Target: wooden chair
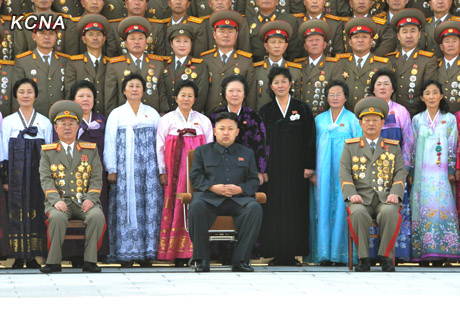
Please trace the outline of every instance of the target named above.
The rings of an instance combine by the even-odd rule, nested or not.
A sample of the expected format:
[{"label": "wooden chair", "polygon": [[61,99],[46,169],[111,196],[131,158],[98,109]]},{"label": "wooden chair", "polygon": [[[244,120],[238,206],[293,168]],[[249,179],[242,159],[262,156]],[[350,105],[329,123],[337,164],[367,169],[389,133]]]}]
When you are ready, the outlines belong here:
[{"label": "wooden chair", "polygon": [[[85,229],[86,227],[83,220],[71,220],[68,222],[67,229]],[[65,239],[70,240],[85,240],[85,235],[83,231],[83,234],[67,234],[65,235]]]},{"label": "wooden chair", "polygon": [[[216,220],[209,230],[210,241],[237,241],[237,233],[235,225],[231,216],[218,216]],[[190,174],[192,166],[194,155],[194,150],[190,150],[187,155],[187,193],[177,193],[177,198],[182,201],[183,206],[184,224],[187,231],[188,231],[188,216],[187,218],[188,207],[191,201],[194,190],[190,178]],[[261,192],[256,192],[255,197],[257,201],[261,204],[266,203],[266,194]]]}]

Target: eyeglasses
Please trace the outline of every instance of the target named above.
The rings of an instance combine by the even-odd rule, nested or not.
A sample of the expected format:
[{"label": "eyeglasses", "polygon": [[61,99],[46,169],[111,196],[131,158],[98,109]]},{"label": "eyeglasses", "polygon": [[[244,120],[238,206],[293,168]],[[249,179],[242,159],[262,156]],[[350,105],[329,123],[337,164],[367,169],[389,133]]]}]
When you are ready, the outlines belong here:
[{"label": "eyeglasses", "polygon": [[344,94],[338,93],[336,94],[328,94],[328,97],[331,98],[340,98],[344,96]]}]

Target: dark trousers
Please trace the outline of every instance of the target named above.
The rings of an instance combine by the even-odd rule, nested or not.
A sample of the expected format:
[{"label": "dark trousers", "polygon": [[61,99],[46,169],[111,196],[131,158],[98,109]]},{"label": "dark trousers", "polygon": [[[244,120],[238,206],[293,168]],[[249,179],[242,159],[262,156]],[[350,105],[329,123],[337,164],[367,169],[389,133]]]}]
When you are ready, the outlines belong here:
[{"label": "dark trousers", "polygon": [[210,260],[210,248],[208,230],[213,224],[217,216],[232,216],[238,233],[238,240],[233,255],[233,264],[243,261],[249,262],[252,250],[260,231],[262,220],[262,208],[258,202],[254,200],[242,206],[239,205],[230,199],[226,199],[220,206],[216,207],[198,198],[194,198],[191,203],[189,209],[189,221],[190,235],[193,245],[193,259],[198,260]]}]

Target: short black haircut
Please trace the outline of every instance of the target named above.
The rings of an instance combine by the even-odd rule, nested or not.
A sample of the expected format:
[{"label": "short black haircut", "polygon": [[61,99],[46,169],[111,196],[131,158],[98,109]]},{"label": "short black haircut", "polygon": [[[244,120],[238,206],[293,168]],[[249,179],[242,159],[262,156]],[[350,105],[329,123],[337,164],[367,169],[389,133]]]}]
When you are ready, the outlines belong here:
[{"label": "short black haircut", "polygon": [[194,97],[197,98],[198,96],[198,91],[199,93],[198,87],[195,82],[194,82],[190,80],[184,80],[186,81],[181,81],[176,83],[175,89],[174,92],[174,96],[177,96],[181,89],[185,87],[189,87],[193,89],[194,93]]},{"label": "short black haircut", "polygon": [[[420,96],[422,97],[423,96],[423,92],[427,89],[427,87],[433,84],[433,85],[437,86],[441,94],[443,94],[442,85],[441,83],[433,79],[429,79],[423,83],[420,92]],[[449,106],[445,98],[442,98],[439,105],[439,109],[442,114],[446,114],[449,110]],[[417,110],[416,114],[420,113],[426,110],[427,108],[425,102],[423,102],[420,98],[420,100],[417,106]]]},{"label": "short black haircut", "polygon": [[96,88],[92,82],[85,80],[81,80],[76,82],[71,86],[70,91],[70,97],[69,95],[70,100],[75,100],[76,95],[80,89],[82,89],[87,88],[91,90],[93,94],[94,100],[96,99],[97,92]]},{"label": "short black haircut", "polygon": [[37,98],[39,93],[38,87],[34,80],[25,77],[16,81],[13,87],[13,97],[17,99],[17,91],[21,85],[28,83],[29,84],[33,87],[35,95],[35,98]]},{"label": "short black haircut", "polygon": [[215,120],[215,124],[216,124],[220,121],[225,119],[229,119],[234,121],[238,128],[238,117],[235,113],[231,112],[221,112],[216,116]]},{"label": "short black haircut", "polygon": [[392,88],[395,94],[397,87],[397,82],[396,77],[393,71],[386,69],[381,68],[377,70],[372,77],[370,82],[369,89],[370,93],[375,96],[374,92],[375,84],[378,78],[382,76],[388,76],[392,85]]},{"label": "short black haircut", "polygon": [[281,67],[272,67],[272,69],[270,70],[268,78],[269,78],[269,85],[271,85],[274,79],[277,75],[282,75],[289,79],[290,83],[292,80],[292,76],[290,72],[287,68]]},{"label": "short black haircut", "polygon": [[237,81],[238,82],[242,83],[244,87],[244,94],[245,98],[248,94],[248,91],[249,89],[244,77],[242,75],[238,74],[234,74],[224,78],[221,83],[222,93],[222,97],[226,100],[225,94],[226,96],[226,90],[229,83]]},{"label": "short black haircut", "polygon": [[[144,93],[146,90],[146,82],[145,80],[140,74],[136,73],[131,73],[123,79],[122,84],[122,91],[124,96],[124,92],[129,81],[137,79],[137,80],[141,81]],[[126,99],[126,96],[125,97]]]}]

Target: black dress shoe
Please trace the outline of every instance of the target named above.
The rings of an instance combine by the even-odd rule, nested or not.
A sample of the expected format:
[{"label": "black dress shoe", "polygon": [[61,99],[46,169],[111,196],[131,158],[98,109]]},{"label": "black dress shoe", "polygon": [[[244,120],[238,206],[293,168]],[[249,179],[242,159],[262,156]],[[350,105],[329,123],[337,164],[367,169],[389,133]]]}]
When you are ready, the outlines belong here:
[{"label": "black dress shoe", "polygon": [[84,261],[83,268],[82,266],[82,271],[85,272],[99,273],[101,272],[101,268],[96,265],[98,264],[95,263]]},{"label": "black dress shoe", "polygon": [[40,264],[38,264],[38,263],[35,259],[31,259],[27,261],[26,262],[26,267],[29,268],[37,269],[41,268]]},{"label": "black dress shoe", "polygon": [[248,262],[241,261],[236,264],[233,264],[232,267],[232,272],[254,272],[254,268],[250,266]]},{"label": "black dress shoe", "polygon": [[56,272],[60,272],[62,271],[61,264],[46,264],[44,267],[40,268],[40,272],[48,274],[51,273]]},{"label": "black dress shoe", "polygon": [[210,265],[209,260],[202,259],[199,263],[200,264],[195,267],[195,272],[210,272]]},{"label": "black dress shoe", "polygon": [[382,269],[383,272],[394,272],[395,270],[395,269],[392,258],[382,257],[381,261]]},{"label": "black dress shoe", "polygon": [[369,258],[360,258],[358,261],[358,265],[355,266],[355,272],[369,272],[370,270],[370,262]]},{"label": "black dress shoe", "polygon": [[15,259],[15,261],[12,266],[12,269],[22,269],[24,266],[24,259]]}]

